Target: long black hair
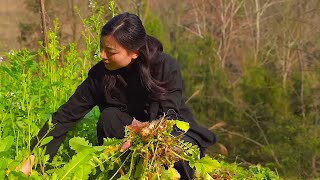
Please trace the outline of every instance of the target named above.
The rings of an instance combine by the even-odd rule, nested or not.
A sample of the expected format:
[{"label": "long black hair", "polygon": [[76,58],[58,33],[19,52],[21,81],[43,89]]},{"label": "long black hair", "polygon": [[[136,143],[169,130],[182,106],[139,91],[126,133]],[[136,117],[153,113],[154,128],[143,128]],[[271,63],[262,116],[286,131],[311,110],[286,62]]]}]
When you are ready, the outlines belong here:
[{"label": "long black hair", "polygon": [[[150,98],[158,100],[164,100],[168,92],[167,83],[156,80],[157,72],[153,65],[158,62],[154,62],[155,57],[158,53],[163,51],[163,47],[160,41],[154,37],[147,35],[144,27],[139,17],[136,15],[129,13],[124,13],[118,15],[114,17],[106,23],[103,27],[101,31],[101,37],[110,35],[120,44],[129,51],[139,50],[139,55],[137,59],[138,68],[140,76],[142,83],[145,87],[150,93]],[[117,78],[111,74],[105,76],[106,85],[105,89],[107,94],[109,94],[114,90]]]}]

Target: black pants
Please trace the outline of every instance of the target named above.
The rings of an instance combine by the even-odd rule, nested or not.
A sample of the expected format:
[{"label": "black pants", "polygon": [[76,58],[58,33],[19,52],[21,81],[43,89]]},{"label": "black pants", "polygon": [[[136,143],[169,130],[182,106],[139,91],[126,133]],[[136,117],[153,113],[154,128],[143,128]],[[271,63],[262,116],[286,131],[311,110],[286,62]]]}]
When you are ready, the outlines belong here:
[{"label": "black pants", "polygon": [[[114,137],[119,139],[124,137],[124,127],[131,124],[133,119],[128,113],[120,111],[118,108],[111,107],[105,109],[101,112],[99,120],[97,126],[97,134],[99,146],[103,144],[103,138],[108,138],[106,137],[112,138]],[[174,164],[174,168],[178,171],[181,177],[180,179],[183,180],[187,180],[192,179],[192,178],[194,174],[194,170],[189,166],[188,162],[184,161],[179,161]],[[187,135],[185,135],[182,139],[185,141],[187,141],[199,146],[197,142],[194,139]],[[202,157],[204,153],[204,149],[200,148],[200,153]]]}]

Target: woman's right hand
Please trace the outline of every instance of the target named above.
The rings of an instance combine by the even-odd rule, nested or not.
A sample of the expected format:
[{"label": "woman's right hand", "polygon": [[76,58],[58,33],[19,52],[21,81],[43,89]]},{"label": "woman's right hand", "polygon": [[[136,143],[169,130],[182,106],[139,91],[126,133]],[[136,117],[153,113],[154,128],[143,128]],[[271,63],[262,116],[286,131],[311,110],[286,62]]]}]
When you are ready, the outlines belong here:
[{"label": "woman's right hand", "polygon": [[30,157],[28,157],[26,161],[25,161],[20,169],[18,169],[18,168],[17,166],[16,170],[19,170],[25,174],[27,176],[29,176],[31,172],[32,166],[33,168],[35,156],[34,155],[30,155]]}]

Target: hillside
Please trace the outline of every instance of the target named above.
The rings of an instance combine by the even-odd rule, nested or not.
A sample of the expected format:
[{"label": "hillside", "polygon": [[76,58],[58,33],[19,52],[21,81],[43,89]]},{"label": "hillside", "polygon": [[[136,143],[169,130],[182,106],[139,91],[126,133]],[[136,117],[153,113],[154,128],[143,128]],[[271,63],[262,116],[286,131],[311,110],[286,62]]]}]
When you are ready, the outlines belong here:
[{"label": "hillside", "polygon": [[17,41],[19,34],[20,36],[19,24],[20,22],[24,22],[37,20],[38,17],[36,16],[26,9],[26,4],[25,6],[24,1],[18,0],[1,0],[0,3],[0,35],[1,33],[0,40],[0,53],[4,51],[8,51],[10,49],[16,49],[21,48],[18,42]]}]

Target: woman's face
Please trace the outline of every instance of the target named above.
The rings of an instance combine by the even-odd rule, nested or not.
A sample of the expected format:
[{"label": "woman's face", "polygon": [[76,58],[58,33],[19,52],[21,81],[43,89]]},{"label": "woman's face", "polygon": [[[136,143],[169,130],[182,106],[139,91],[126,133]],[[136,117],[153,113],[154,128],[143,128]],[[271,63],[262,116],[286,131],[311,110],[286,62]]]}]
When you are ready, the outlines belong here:
[{"label": "woman's face", "polygon": [[123,47],[110,35],[106,36],[101,37],[101,51],[100,56],[105,64],[105,67],[109,70],[116,70],[127,66],[138,57],[138,51],[135,51],[131,52]]}]

